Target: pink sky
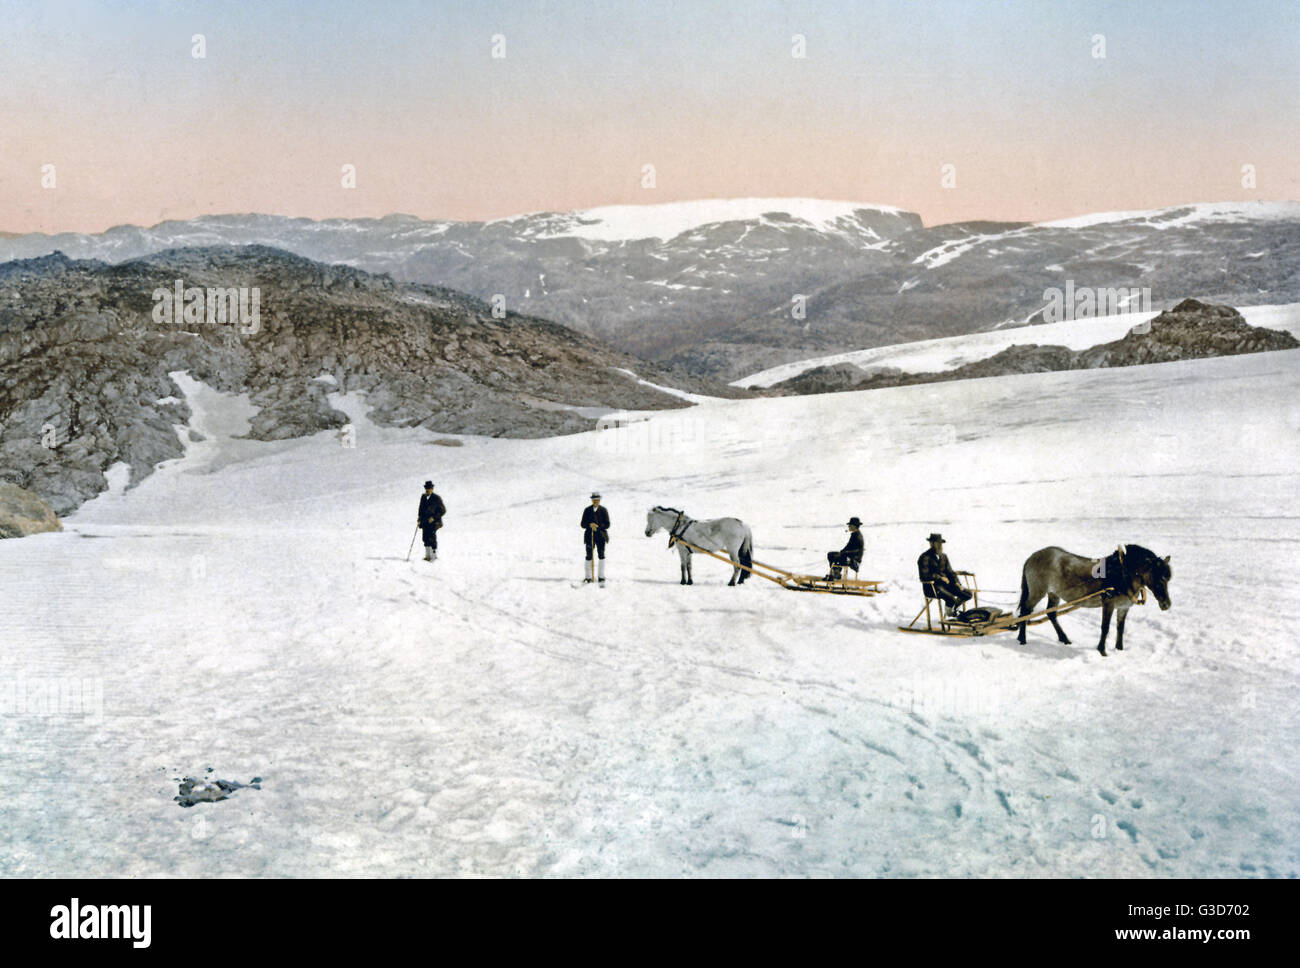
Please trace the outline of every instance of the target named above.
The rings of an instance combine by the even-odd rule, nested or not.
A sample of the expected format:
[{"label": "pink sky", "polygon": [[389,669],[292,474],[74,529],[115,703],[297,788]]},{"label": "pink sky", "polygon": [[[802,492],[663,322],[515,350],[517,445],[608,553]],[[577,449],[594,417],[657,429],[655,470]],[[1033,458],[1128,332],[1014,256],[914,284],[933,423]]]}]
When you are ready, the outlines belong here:
[{"label": "pink sky", "polygon": [[[0,122],[0,232],[99,231],[117,224],[249,211],[319,218],[407,212],[429,218],[486,219],[524,212],[716,197],[821,197],[896,205],[919,213],[928,224],[968,219],[1042,220],[1095,211],[1151,208],[1195,201],[1300,198],[1300,100],[1294,8],[1270,23],[1226,18],[1197,3],[1048,11],[1052,4],[876,4],[869,18],[856,4],[766,5],[698,7],[663,5],[660,16],[616,2],[607,17],[580,5],[505,4],[496,15],[398,3],[384,22],[302,19],[302,9],[271,4],[235,19],[236,5],[106,7],[82,1],[76,18],[19,8],[0,69],[8,103]],[[501,30],[511,45],[504,61],[490,58],[490,37]],[[788,40],[806,30],[809,57],[793,59]],[[1092,57],[1091,37],[1100,30],[1108,37],[1107,58]],[[192,58],[190,37],[205,32],[206,58]],[[357,188],[339,184],[344,163],[357,166]],[[42,188],[42,165],[55,165],[56,188]],[[656,188],[640,186],[645,163],[656,166]],[[956,166],[956,188],[940,184],[945,164]],[[1255,186],[1243,185],[1243,165],[1254,165]],[[928,33],[910,33],[929,14]]]}]

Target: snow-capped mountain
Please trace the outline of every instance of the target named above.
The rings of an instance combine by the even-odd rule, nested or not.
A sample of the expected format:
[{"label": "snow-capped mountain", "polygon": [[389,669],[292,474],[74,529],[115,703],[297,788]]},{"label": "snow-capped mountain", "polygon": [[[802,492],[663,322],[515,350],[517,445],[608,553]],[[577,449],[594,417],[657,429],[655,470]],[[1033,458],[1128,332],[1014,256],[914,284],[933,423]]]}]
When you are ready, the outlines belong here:
[{"label": "snow-capped mountain", "polygon": [[968,222],[926,227],[917,215],[890,206],[846,201],[759,198],[694,201],[527,214],[488,222],[429,221],[407,215],[322,221],[266,215],[206,216],[144,228],[123,225],[100,234],[30,235],[0,239],[0,260],[38,256],[58,250],[74,257],[121,261],[175,246],[264,243],[322,262],[344,263],[404,280],[444,285],[488,300],[499,294],[509,309],[556,320],[646,358],[671,360],[703,374],[734,377],[798,359],[1035,322],[1049,287],[1149,289],[1151,311],[1191,297],[1242,306],[1300,301],[1300,202],[1221,202],[1144,211],[1101,213],[1039,223]]},{"label": "snow-capped mountain", "polygon": [[526,230],[541,226],[547,233],[532,236],[536,238],[575,237],[603,241],[672,240],[683,234],[730,222],[755,222],[789,230],[791,221],[803,222],[829,234],[837,233],[850,240],[877,242],[884,238],[864,215],[870,211],[906,219],[916,217],[897,208],[853,202],[800,199],[743,198],[739,199],[715,199],[645,205],[608,206],[566,213],[538,213],[497,220],[491,224],[522,225]]},{"label": "snow-capped mountain", "polygon": [[1082,228],[1121,222],[1134,223],[1146,223],[1157,229],[1165,229],[1191,224],[1215,221],[1278,220],[1293,220],[1300,217],[1300,202],[1245,202],[1202,203],[1188,206],[1148,210],[1096,213],[1037,223],[1039,227],[1062,228]]}]

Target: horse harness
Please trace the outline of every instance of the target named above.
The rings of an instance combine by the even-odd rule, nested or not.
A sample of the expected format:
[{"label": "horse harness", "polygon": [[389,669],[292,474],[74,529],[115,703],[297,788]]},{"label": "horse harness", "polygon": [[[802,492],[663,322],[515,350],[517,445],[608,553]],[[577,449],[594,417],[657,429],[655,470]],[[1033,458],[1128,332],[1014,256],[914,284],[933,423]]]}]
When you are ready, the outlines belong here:
[{"label": "horse harness", "polygon": [[684,538],[684,533],[694,521],[686,517],[684,511],[679,511],[673,525],[669,529],[670,536],[668,546],[671,549],[678,540]]},{"label": "horse harness", "polygon": [[1124,565],[1123,546],[1117,545],[1116,555],[1119,574],[1114,582],[1109,585],[1111,594],[1103,596],[1105,598],[1121,595],[1126,591],[1129,585],[1127,573]]},{"label": "horse harness", "polygon": [[1118,544],[1116,554],[1119,573],[1119,578],[1113,583],[1108,582],[1106,592],[1103,596],[1103,601],[1118,596],[1128,596],[1136,604],[1146,604],[1146,592],[1144,584],[1140,586],[1136,597],[1131,592],[1132,577],[1126,569],[1124,559],[1124,546]]}]

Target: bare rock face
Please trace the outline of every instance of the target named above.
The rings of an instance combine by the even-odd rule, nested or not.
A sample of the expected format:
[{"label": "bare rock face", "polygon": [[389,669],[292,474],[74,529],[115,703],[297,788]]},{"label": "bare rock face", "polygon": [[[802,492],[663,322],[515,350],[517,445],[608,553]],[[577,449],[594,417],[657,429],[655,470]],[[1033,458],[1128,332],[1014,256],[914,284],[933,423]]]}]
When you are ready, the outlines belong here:
[{"label": "bare rock face", "polygon": [[33,534],[61,530],[61,525],[52,508],[31,491],[6,482],[0,482],[0,539],[22,537]]},{"label": "bare rock face", "polygon": [[309,435],[324,430],[336,429],[348,423],[346,415],[332,407],[327,400],[326,389],[320,382],[299,380],[279,382],[253,395],[250,402],[261,409],[252,419],[248,436],[261,440],[277,440]]},{"label": "bare rock face", "polygon": [[[533,437],[592,430],[596,422],[576,409],[670,409],[689,405],[623,371],[659,385],[730,397],[746,393],[648,364],[552,322],[511,313],[499,318],[478,299],[437,287],[402,284],[343,265],[328,266],[262,246],[174,250],[119,265],[54,256],[0,264],[0,479],[30,489],[63,515],[106,488],[105,469],[120,461],[130,465],[130,487],[147,477],[159,462],[183,456],[190,409],[169,374],[179,370],[221,392],[246,394],[257,409],[248,436],[269,442],[343,427],[349,418],[330,404],[329,393],[363,391],[375,423],[457,434]],[[157,291],[173,292],[176,283],[202,294],[242,289],[259,293],[257,320],[223,319],[203,306],[191,316],[158,313]]]}]

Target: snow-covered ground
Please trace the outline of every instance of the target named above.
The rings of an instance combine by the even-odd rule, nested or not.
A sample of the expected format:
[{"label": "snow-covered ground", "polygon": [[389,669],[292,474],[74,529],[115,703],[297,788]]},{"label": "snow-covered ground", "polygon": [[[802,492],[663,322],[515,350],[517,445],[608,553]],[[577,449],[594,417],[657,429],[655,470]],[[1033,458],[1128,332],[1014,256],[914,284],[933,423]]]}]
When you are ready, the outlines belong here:
[{"label": "snow-covered ground", "polygon": [[[0,874],[33,876],[440,875],[1296,876],[1300,871],[1298,561],[1299,351],[1204,361],[972,381],[864,393],[706,403],[615,429],[550,440],[462,439],[463,447],[433,446],[431,434],[370,426],[360,397],[339,399],[356,420],[355,447],[331,434],[277,444],[230,440],[248,418],[243,404],[187,384],[205,441],[134,489],[89,503],[59,533],[0,543],[3,647],[0,651]],[[977,571],[994,604],[1011,604],[1024,557],[1049,543],[1097,556],[1126,541],[1172,556],[1171,611],[1145,606],[1130,614],[1125,652],[1097,655],[1095,610],[1064,617],[1072,647],[1038,627],[1024,648],[1010,634],[967,642],[898,633],[920,606],[914,564],[931,529],[944,532],[955,566]],[[671,503],[698,517],[738,515],[753,527],[758,559],[819,573],[852,514],[865,520],[865,576],[886,580],[888,593],[872,600],[794,593],[760,581],[726,588],[726,566],[701,558],[693,587],[678,586],[676,554],[642,533],[648,506]],[[613,515],[608,589],[581,586],[579,516],[595,486]],[[405,561],[421,483],[432,476],[449,509],[438,562]],[[223,802],[178,807],[176,776],[263,781]],[[47,708],[38,691],[76,689]]]},{"label": "snow-covered ground", "polygon": [[[848,352],[779,365],[733,381],[732,385],[740,387],[768,387],[818,366],[851,363],[865,368],[894,367],[906,372],[939,372],[990,357],[1014,345],[1059,345],[1078,350],[1119,339],[1137,324],[1152,319],[1156,312],[1133,313],[1082,318],[1032,326],[1011,327],[966,335],[905,343]],[[1300,303],[1244,307],[1239,310],[1250,325],[1286,331],[1300,338]]]}]

